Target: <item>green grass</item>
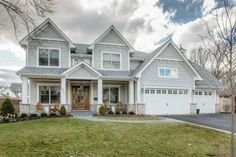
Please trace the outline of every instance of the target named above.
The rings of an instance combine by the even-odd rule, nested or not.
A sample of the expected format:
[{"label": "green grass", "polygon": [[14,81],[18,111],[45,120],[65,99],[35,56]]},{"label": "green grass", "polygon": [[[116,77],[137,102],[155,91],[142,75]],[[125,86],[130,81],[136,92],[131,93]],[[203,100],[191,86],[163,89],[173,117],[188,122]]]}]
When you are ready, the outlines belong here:
[{"label": "green grass", "polygon": [[125,115],[99,115],[96,117],[104,119],[112,119],[117,120],[115,119],[120,120],[161,120],[162,118],[158,116],[141,116]]},{"label": "green grass", "polygon": [[94,122],[69,118],[54,118],[46,119],[27,121],[9,124],[0,124],[0,156],[3,157],[7,156],[14,157],[22,156],[27,157],[31,156],[44,157],[44,156],[55,157],[71,156],[75,157],[79,156],[94,157],[106,157],[133,156],[137,157],[141,156],[148,157],[215,157],[226,157],[229,149],[229,136],[226,134],[186,124],[175,123],[147,124],[114,123]]}]

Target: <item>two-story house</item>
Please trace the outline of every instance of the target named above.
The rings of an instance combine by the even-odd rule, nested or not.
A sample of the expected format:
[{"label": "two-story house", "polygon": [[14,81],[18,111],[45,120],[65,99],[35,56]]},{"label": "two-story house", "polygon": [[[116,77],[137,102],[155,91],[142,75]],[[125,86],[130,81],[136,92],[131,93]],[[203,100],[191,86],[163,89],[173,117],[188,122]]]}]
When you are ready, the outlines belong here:
[{"label": "two-story house", "polygon": [[120,102],[129,106],[129,110],[143,114],[157,115],[158,114],[190,114],[196,112],[196,109],[200,109],[200,113],[215,113],[216,103],[218,103],[218,97],[217,90],[221,87],[221,83],[205,69],[198,65],[188,60],[172,40],[166,41],[151,53],[140,52],[135,50],[132,46],[113,25],[103,33],[91,44],[82,44],[73,42],[48,18],[18,43],[26,50],[26,63],[25,67],[16,73],[22,78],[22,104],[20,108],[21,113],[28,113],[35,112],[35,107],[38,102],[42,102],[47,113],[50,105],[57,103],[66,106],[68,112],[82,110],[96,111],[99,105],[104,104],[115,105]]}]

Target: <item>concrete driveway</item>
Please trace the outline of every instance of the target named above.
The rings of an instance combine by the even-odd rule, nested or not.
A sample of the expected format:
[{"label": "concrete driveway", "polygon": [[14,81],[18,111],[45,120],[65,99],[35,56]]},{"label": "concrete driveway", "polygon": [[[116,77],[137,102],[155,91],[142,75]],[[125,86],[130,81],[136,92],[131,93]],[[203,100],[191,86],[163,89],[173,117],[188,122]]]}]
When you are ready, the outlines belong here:
[{"label": "concrete driveway", "polygon": [[[218,129],[226,131],[230,131],[230,123],[231,115],[229,114],[201,114],[197,115],[174,115],[162,116],[165,117],[179,120],[196,124],[201,125]],[[235,117],[235,124],[234,129],[236,134],[236,115]]]}]

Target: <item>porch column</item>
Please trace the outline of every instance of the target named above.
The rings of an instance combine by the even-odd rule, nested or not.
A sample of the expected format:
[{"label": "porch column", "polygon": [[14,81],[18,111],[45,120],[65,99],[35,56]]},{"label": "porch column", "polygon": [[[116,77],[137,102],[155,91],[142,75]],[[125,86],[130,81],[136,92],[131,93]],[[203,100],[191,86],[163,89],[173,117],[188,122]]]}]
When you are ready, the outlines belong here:
[{"label": "porch column", "polygon": [[66,88],[67,90],[66,83],[66,78],[61,78],[61,88],[60,99],[60,103],[63,104],[67,104],[66,101],[66,90],[67,92]]},{"label": "porch column", "polygon": [[129,82],[129,102],[130,104],[134,104],[134,82],[135,81],[131,80]]},{"label": "porch column", "polygon": [[22,83],[22,104],[28,104],[29,103],[28,98],[28,93],[29,95],[28,89],[29,91],[28,78],[26,77],[21,77]]},{"label": "porch column", "polygon": [[91,81],[90,84],[90,91],[89,89],[90,93],[90,105],[94,104],[93,103],[93,81]]},{"label": "porch column", "polygon": [[139,77],[136,84],[137,86],[136,85],[136,90],[137,96],[136,94],[137,98],[136,96],[136,102],[139,103],[140,103],[140,89],[141,91],[140,86],[140,79]]},{"label": "porch column", "polygon": [[102,79],[98,79],[97,87],[98,93],[98,104],[102,104],[103,102],[102,98],[103,100],[103,80]]}]

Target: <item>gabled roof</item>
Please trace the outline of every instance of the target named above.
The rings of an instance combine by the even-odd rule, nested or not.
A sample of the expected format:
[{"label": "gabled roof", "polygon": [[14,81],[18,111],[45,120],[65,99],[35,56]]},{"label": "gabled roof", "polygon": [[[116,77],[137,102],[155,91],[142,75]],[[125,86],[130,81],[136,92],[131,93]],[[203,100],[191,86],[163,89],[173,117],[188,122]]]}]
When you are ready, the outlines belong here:
[{"label": "gabled roof", "polygon": [[52,25],[56,32],[58,32],[65,40],[69,42],[71,48],[72,47],[74,48],[75,46],[73,42],[62,32],[50,18],[48,18],[38,26],[32,31],[21,40],[20,39],[19,44],[24,45],[25,45],[28,38],[30,36],[34,34],[39,31],[43,31],[41,30],[46,24],[50,23]]},{"label": "gabled roof", "polygon": [[47,67],[49,68],[45,67],[29,67],[27,66],[23,68],[16,73],[18,75],[48,75],[46,76],[51,75],[57,75],[62,73],[68,69],[69,68],[53,68]]},{"label": "gabled roof", "polygon": [[125,44],[129,47],[131,52],[134,52],[135,51],[131,44],[124,38],[122,34],[118,31],[114,25],[112,25],[106,30],[104,30],[106,31],[102,33],[89,47],[91,49],[93,49],[95,44],[101,40],[107,35],[108,35],[108,34],[112,29],[118,36],[119,37],[120,37]]},{"label": "gabled roof", "polygon": [[140,75],[148,66],[156,57],[157,59],[157,56],[161,54],[169,44],[172,44],[173,46],[179,54],[188,65],[191,69],[196,75],[197,76],[197,80],[202,80],[201,76],[198,73],[194,68],[189,62],[187,59],[182,53],[176,45],[172,40],[173,39],[170,39],[168,40],[161,45],[155,50],[150,54],[149,54],[141,65],[134,71],[133,76],[136,77]]},{"label": "gabled roof", "polygon": [[202,78],[202,80],[198,80],[195,82],[197,87],[208,88],[212,88],[223,89],[223,87],[222,83],[218,80],[207,70],[203,67],[194,62],[189,61],[191,64],[196,70],[200,75]]},{"label": "gabled roof", "polygon": [[67,70],[62,73],[64,75],[70,74],[72,72],[82,65],[83,65],[92,71],[99,76],[102,76],[102,74],[94,68],[85,62],[83,61],[80,62],[80,63]]}]

